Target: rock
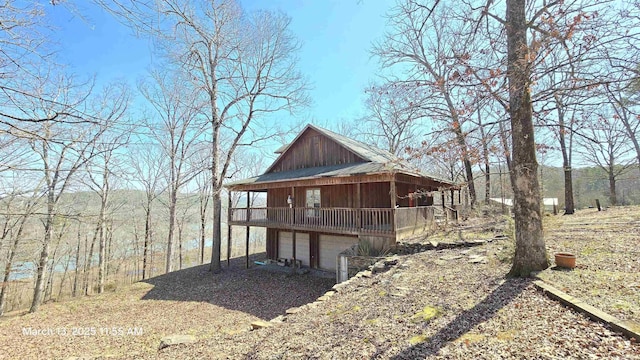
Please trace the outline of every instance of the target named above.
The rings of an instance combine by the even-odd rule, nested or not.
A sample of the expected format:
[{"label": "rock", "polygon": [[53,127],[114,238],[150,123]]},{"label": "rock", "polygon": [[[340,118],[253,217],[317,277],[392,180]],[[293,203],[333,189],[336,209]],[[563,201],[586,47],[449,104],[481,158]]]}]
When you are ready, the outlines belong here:
[{"label": "rock", "polygon": [[487,263],[487,258],[483,256],[477,256],[475,257],[471,257],[468,262],[471,263]]},{"label": "rock", "polygon": [[252,330],[255,330],[273,326],[273,323],[262,320],[259,320],[252,322],[251,325]]},{"label": "rock", "polygon": [[460,259],[464,256],[458,255],[450,255],[446,256],[440,257],[441,260],[445,260],[448,261],[453,260]]},{"label": "rock", "polygon": [[286,320],[285,316],[281,315],[280,315],[275,318],[271,319],[270,322],[275,323],[281,323],[285,321]]},{"label": "rock", "polygon": [[394,256],[386,258],[383,263],[384,263],[385,267],[388,267],[396,265],[398,262],[398,257],[394,255]]},{"label": "rock", "polygon": [[432,241],[434,240],[428,242],[432,245],[430,246],[433,246],[435,248],[437,248],[439,245],[440,244],[436,241]]},{"label": "rock", "polygon": [[374,264],[371,269],[371,272],[375,274],[375,273],[384,272],[386,269],[385,264],[381,262],[377,262],[379,263]]},{"label": "rock", "polygon": [[161,339],[158,349],[160,350],[170,346],[181,344],[188,344],[197,342],[196,336],[190,335],[186,335],[177,334],[173,335],[167,336]]},{"label": "rock", "polygon": [[346,281],[341,283],[335,284],[332,288],[333,290],[338,292],[348,284],[348,281]]},{"label": "rock", "polygon": [[[285,313],[290,315],[291,314],[295,314],[299,312],[300,312],[300,308],[296,307],[292,307],[292,308],[287,309],[286,308]],[[323,296],[317,299],[320,300]]]}]

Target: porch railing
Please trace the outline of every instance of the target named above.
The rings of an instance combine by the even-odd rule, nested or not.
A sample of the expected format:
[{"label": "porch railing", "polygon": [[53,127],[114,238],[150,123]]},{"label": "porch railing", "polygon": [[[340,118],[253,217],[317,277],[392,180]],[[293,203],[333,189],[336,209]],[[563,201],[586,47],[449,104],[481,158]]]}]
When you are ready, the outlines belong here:
[{"label": "porch railing", "polygon": [[319,230],[326,230],[364,234],[394,234],[397,229],[402,229],[419,224],[434,222],[433,209],[430,207],[398,208],[363,208],[359,209],[349,208],[304,208],[270,207],[268,208],[231,208],[231,223],[249,224],[253,226],[257,226]]},{"label": "porch railing", "polygon": [[255,226],[262,226],[306,228],[310,229],[365,233],[382,233],[393,234],[392,222],[394,209],[374,208],[355,209],[351,208],[303,208],[272,207],[268,208],[231,208],[231,223],[248,223]]}]

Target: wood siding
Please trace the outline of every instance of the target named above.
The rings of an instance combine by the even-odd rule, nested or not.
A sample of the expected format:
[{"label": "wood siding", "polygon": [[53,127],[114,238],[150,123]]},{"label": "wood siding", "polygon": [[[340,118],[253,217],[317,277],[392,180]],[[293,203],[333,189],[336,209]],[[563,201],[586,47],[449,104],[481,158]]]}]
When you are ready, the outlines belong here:
[{"label": "wood siding", "polygon": [[361,198],[362,208],[391,208],[390,191],[390,182],[378,182],[376,183],[365,183],[361,184]]},{"label": "wood siding", "polygon": [[321,207],[342,208],[357,208],[356,193],[356,188],[357,184],[342,184],[344,185],[324,186],[319,186],[297,187],[293,195],[290,188],[279,188],[269,189],[267,193],[267,207],[288,207],[287,200],[288,195],[292,194],[294,199],[294,206],[297,208],[306,207],[306,189],[320,189],[321,193]]},{"label": "wood siding", "polygon": [[352,163],[364,162],[365,160],[326,136],[312,129],[307,129],[297,140],[274,164],[269,172],[279,172],[305,168]]},{"label": "wood siding", "polygon": [[267,236],[266,245],[267,249],[267,258],[272,259],[278,259],[278,230],[273,228],[267,228],[266,234]]}]

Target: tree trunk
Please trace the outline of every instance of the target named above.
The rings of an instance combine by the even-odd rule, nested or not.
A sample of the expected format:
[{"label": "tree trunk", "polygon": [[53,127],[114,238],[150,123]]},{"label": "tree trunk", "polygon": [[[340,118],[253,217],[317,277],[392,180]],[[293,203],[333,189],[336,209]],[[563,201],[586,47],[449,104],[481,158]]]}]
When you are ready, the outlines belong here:
[{"label": "tree trunk", "polygon": [[471,205],[470,203],[471,208],[475,208],[475,205],[477,200],[477,196],[475,188],[473,173],[471,162],[468,157],[468,155],[465,155],[465,159],[463,160],[464,164],[467,182],[469,190],[470,200],[471,198]]},{"label": "tree trunk", "polygon": [[76,297],[77,296],[77,292],[79,273],[80,250],[81,246],[81,238],[80,223],[78,224],[77,239],[77,243],[75,261],[74,277],[74,281],[72,287],[72,297]]},{"label": "tree trunk", "polygon": [[64,270],[60,285],[57,297],[57,299],[60,299],[62,296],[62,292],[67,275],[71,259],[71,256],[67,256],[67,261],[66,261]]},{"label": "tree trunk", "polygon": [[150,203],[145,212],[145,231],[144,235],[143,256],[142,279],[146,279],[148,276],[148,260],[150,243],[151,219],[151,208]]},{"label": "tree trunk", "polygon": [[206,212],[207,202],[203,202],[201,198],[200,207],[200,260],[200,264],[204,264],[205,243],[206,239]]},{"label": "tree trunk", "polygon": [[88,295],[90,291],[89,291],[91,287],[90,280],[91,269],[94,249],[95,247],[96,240],[98,239],[98,233],[99,229],[94,230],[94,235],[91,244],[88,256],[88,259],[85,264],[85,287],[84,289],[85,295]]},{"label": "tree trunk", "polygon": [[624,107],[622,100],[618,100],[616,97],[615,101],[621,109],[617,112],[620,117],[621,122],[622,121],[628,136],[632,143],[634,147],[636,155],[636,159],[640,170],[640,143],[629,118],[629,114],[630,115]]},{"label": "tree trunk", "polygon": [[564,182],[565,210],[565,215],[574,214],[575,210],[572,183],[572,174],[571,161],[569,153],[570,149],[568,149],[566,145],[564,113],[562,109],[562,103],[557,95],[556,97],[556,102],[558,110],[557,109],[559,124],[559,138],[562,156],[563,158]]},{"label": "tree trunk", "polygon": [[45,230],[42,249],[40,255],[38,266],[33,298],[29,312],[32,313],[37,311],[42,302],[45,288],[45,282],[46,270],[49,257],[49,247],[51,239],[53,227],[54,201],[52,189],[49,189],[48,202],[48,208],[47,217],[45,221]]},{"label": "tree trunk", "polygon": [[175,219],[177,196],[175,190],[176,189],[172,189],[170,196],[169,212],[168,237],[167,243],[166,264],[165,272],[168,273],[173,270],[173,244],[175,228]]},{"label": "tree trunk", "polygon": [[105,266],[106,262],[106,239],[105,228],[106,224],[105,213],[105,207],[106,207],[104,194],[103,194],[99,220],[99,263],[98,286],[98,293],[104,293],[104,288],[106,272]]},{"label": "tree trunk", "polygon": [[16,246],[12,246],[9,252],[8,260],[5,266],[3,279],[1,284],[0,282],[0,316],[4,315],[4,311],[6,304],[6,299],[9,277],[10,279],[11,270],[16,251],[17,245],[18,241],[14,240],[14,243]]},{"label": "tree trunk", "polygon": [[183,226],[180,224],[178,224],[178,245],[179,269],[182,270],[183,268]]},{"label": "tree trunk", "polygon": [[484,160],[485,186],[485,204],[489,204],[490,200],[491,179],[490,170],[489,153],[486,135],[483,124],[482,123],[482,119],[479,110],[478,113],[478,124],[480,132],[481,138],[482,148],[482,152]]},{"label": "tree trunk", "polygon": [[511,159],[509,146],[508,142],[507,131],[504,127],[503,123],[499,122],[500,137],[500,141],[503,148],[505,160],[506,160],[507,170],[510,174],[512,167],[512,163]]},{"label": "tree trunk", "polygon": [[216,104],[217,98],[217,84],[213,84],[214,89],[211,93],[212,129],[212,142],[211,155],[212,159],[211,174],[211,187],[213,211],[212,215],[213,219],[212,250],[210,269],[213,273],[217,273],[221,271],[221,263],[220,259],[221,251],[221,215],[222,207],[221,203],[222,181],[219,177],[220,153],[220,138],[219,140],[221,123],[219,122]]},{"label": "tree trunk", "polygon": [[221,189],[213,189],[213,233],[212,256],[211,261],[210,270],[215,273],[221,271],[221,264],[220,260],[221,248],[221,214],[222,210],[221,201]]},{"label": "tree trunk", "polygon": [[616,185],[616,181],[615,170],[613,167],[613,163],[609,163],[612,164],[609,166],[608,173],[609,186],[610,194],[610,206],[614,206],[617,205]]},{"label": "tree trunk", "polygon": [[563,166],[564,170],[564,183],[565,195],[565,215],[575,214],[575,209],[573,193],[572,180],[572,169],[570,165],[566,166]]},{"label": "tree trunk", "polygon": [[6,305],[6,301],[8,284],[14,259],[17,251],[18,245],[22,236],[23,230],[27,217],[26,215],[21,221],[21,223],[9,250],[9,253],[6,265],[5,266],[4,274],[2,282],[0,286],[0,316],[4,315],[4,310]]},{"label": "tree trunk", "polygon": [[50,300],[52,296],[53,287],[54,279],[54,271],[57,264],[56,263],[58,259],[56,255],[57,255],[59,248],[60,242],[59,238],[58,241],[54,249],[53,253],[51,257],[51,265],[49,266],[48,277],[45,288],[44,301]]},{"label": "tree trunk", "polygon": [[463,162],[465,170],[465,175],[469,190],[469,194],[471,201],[471,207],[474,208],[476,203],[477,198],[471,161],[470,162],[465,136],[463,133],[457,111],[458,111],[451,100],[449,94],[443,89],[442,91],[449,108],[450,113],[454,124],[453,129],[458,145],[462,152]]},{"label": "tree trunk", "polygon": [[548,268],[547,255],[543,235],[536,154],[530,92],[530,64],[527,40],[527,25],[524,0],[507,0],[506,15],[506,24],[508,59],[507,75],[509,83],[509,112],[511,119],[513,152],[511,178],[514,197],[515,231],[516,247],[512,267],[509,274],[513,276],[529,277],[532,271],[539,271]]}]

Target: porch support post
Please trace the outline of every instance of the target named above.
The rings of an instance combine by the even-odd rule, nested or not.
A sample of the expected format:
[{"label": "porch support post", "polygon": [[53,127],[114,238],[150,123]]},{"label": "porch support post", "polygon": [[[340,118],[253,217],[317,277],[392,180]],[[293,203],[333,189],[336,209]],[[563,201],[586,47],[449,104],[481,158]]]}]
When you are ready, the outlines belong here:
[{"label": "porch support post", "polygon": [[229,190],[228,193],[228,206],[227,223],[228,227],[227,242],[227,267],[231,266],[230,265],[230,262],[232,238],[232,227],[231,223],[232,219],[232,207],[231,190]]},{"label": "porch support post", "polygon": [[246,264],[245,266],[248,270],[249,266],[249,249],[250,229],[249,222],[251,217],[250,206],[250,193],[251,192],[247,191],[247,223],[248,223],[246,227],[246,245],[245,252]]},{"label": "porch support post", "polygon": [[446,205],[445,194],[445,190],[442,190],[441,192],[442,208],[444,209]]},{"label": "porch support post", "polygon": [[395,208],[397,203],[396,185],[395,178],[393,176],[390,182],[390,194],[391,208]]},{"label": "porch support post", "polygon": [[295,223],[295,211],[294,209],[297,201],[295,193],[295,187],[292,186],[291,189],[291,196],[293,200],[292,204],[290,204],[291,210],[291,225],[293,226]]},{"label": "porch support post", "polygon": [[395,174],[392,174],[392,177],[390,183],[390,193],[391,207],[392,211],[391,212],[390,227],[392,232],[395,233],[395,215],[396,211],[395,210],[397,201],[396,186],[395,178]]},{"label": "porch support post", "polygon": [[296,231],[294,230],[292,230],[292,245],[293,263],[293,269],[297,268],[296,267]]},{"label": "porch support post", "polygon": [[356,189],[355,207],[356,209],[356,228],[358,231],[362,228],[361,223],[361,184],[359,181],[356,185],[355,183]]}]

